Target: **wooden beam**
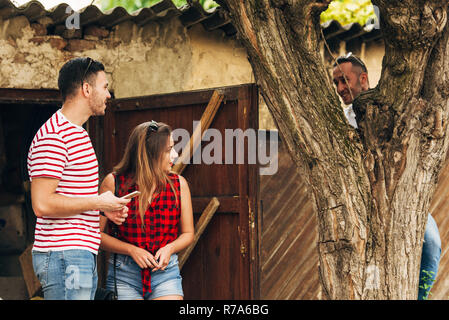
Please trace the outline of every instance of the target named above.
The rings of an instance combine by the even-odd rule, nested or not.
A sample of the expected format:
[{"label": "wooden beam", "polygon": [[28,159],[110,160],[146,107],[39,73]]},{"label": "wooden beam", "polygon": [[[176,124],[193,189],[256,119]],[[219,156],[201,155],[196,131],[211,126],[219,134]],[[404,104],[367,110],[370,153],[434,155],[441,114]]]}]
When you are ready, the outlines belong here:
[{"label": "wooden beam", "polygon": [[190,245],[190,246],[183,250],[179,255],[179,268],[181,269],[191,253],[205,229],[208,224],[219,207],[220,203],[216,197],[213,197],[209,204],[203,212],[200,218],[196,224],[195,229],[194,241]]},{"label": "wooden beam", "polygon": [[0,104],[34,104],[32,105],[52,104],[58,106],[61,104],[62,100],[60,94],[58,90],[48,89],[42,89],[38,90],[32,89],[10,89],[0,88]]},{"label": "wooden beam", "polygon": [[219,90],[215,90],[200,120],[201,126],[200,125],[196,127],[188,143],[189,147],[188,153],[184,148],[184,151],[179,158],[172,170],[177,174],[181,174],[187,165],[194,153],[200,145],[202,137],[206,130],[209,128],[224,97],[224,93]]},{"label": "wooden beam", "polygon": [[[194,153],[197,149],[201,142],[204,132],[209,128],[224,97],[224,92],[220,90],[215,90],[200,120],[200,125],[194,131],[188,143],[189,147],[188,153],[184,150],[177,162],[173,167],[172,171],[178,174],[181,174],[187,165]],[[195,246],[206,227],[217,210],[220,204],[217,198],[213,197],[206,208],[201,215],[195,226],[195,234],[193,243],[179,254],[179,268],[181,269]]]},{"label": "wooden beam", "polygon": [[31,253],[33,245],[29,245],[19,258],[19,259],[23,275],[25,281],[29,296],[29,298],[33,298],[37,294],[41,288],[40,282],[36,276],[33,269],[32,260],[32,253]]},{"label": "wooden beam", "polygon": [[184,107],[188,105],[199,105],[208,104],[212,95],[210,90],[220,90],[225,96],[227,102],[236,102],[238,99],[238,93],[240,88],[252,87],[249,84],[236,87],[235,86],[196,90],[179,92],[170,94],[157,94],[148,96],[125,98],[115,98],[109,101],[108,112],[126,112],[138,110],[142,111],[145,110],[158,110],[163,109],[167,110],[171,108]]}]

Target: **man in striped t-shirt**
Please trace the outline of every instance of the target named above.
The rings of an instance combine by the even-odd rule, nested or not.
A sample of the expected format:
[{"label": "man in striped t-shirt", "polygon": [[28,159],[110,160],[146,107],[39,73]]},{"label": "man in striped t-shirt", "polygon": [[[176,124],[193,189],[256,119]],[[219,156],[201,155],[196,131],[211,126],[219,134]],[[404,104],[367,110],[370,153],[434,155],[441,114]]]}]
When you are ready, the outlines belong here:
[{"label": "man in striped t-shirt", "polygon": [[90,58],[77,58],[69,61],[60,69],[58,83],[63,100],[63,105],[37,132],[30,146],[28,157],[28,170],[31,183],[31,195],[33,209],[37,217],[35,232],[35,239],[32,252],[34,270],[41,283],[45,299],[62,299],[66,300],[93,299],[97,286],[97,278],[96,257],[101,239],[99,224],[99,211],[105,212],[109,219],[118,224],[122,223],[128,214],[126,204],[130,201],[115,197],[110,191],[98,196],[98,162],[88,134],[82,126],[92,115],[104,115],[107,100],[110,96],[103,64]]}]

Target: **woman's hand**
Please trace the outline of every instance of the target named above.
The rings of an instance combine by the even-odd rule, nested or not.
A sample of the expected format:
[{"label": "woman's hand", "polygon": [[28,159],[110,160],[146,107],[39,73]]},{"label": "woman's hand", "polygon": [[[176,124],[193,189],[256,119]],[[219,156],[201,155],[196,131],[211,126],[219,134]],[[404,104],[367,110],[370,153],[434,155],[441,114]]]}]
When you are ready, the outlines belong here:
[{"label": "woman's hand", "polygon": [[146,268],[154,268],[158,266],[154,256],[149,252],[146,250],[133,245],[132,245],[129,250],[129,254],[133,259],[139,266],[139,267],[143,269]]},{"label": "woman's hand", "polygon": [[158,261],[158,265],[151,271],[161,270],[165,270],[169,262],[170,258],[173,253],[173,247],[172,243],[170,243],[165,246],[161,248],[157,251],[155,255],[156,261]]},{"label": "woman's hand", "polygon": [[104,212],[105,216],[110,220],[117,225],[121,225],[126,219],[128,215],[129,208],[126,205],[123,209],[115,211],[109,212]]}]

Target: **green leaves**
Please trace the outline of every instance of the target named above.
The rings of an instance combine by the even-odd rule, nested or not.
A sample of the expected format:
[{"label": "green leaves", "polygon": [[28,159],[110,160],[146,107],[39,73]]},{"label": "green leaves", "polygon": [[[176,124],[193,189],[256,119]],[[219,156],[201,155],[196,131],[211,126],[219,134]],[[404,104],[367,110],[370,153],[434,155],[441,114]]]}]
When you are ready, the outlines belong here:
[{"label": "green leaves", "polygon": [[430,291],[435,281],[435,272],[431,271],[424,270],[420,270],[422,275],[420,283],[422,283],[423,284],[419,285],[419,288],[424,289],[426,293],[423,297],[423,300],[428,300],[430,295],[431,295]]},{"label": "green leaves", "polygon": [[333,0],[330,5],[328,9],[321,14],[321,23],[331,20],[336,20],[342,25],[353,23],[358,23],[363,26],[371,19],[376,19],[373,6],[370,0]]},{"label": "green leaves", "polygon": [[[370,0],[334,0],[329,6],[329,8],[321,14],[321,23],[325,22],[329,20],[337,20],[343,25],[356,22],[364,26],[368,20],[376,18],[373,7]],[[125,8],[129,12],[131,13],[143,7],[149,7],[161,1],[162,0],[95,0],[95,3],[104,11],[120,6]],[[196,0],[202,5],[205,10],[209,10],[219,5],[214,0]],[[178,8],[187,4],[187,0],[171,0]]]},{"label": "green leaves", "polygon": [[218,5],[215,1],[211,0],[201,0],[200,2],[205,10],[208,10],[218,6]]},{"label": "green leaves", "polygon": [[[124,8],[130,13],[131,13],[141,8],[145,7],[149,7],[161,1],[162,0],[96,0],[95,3],[104,11],[114,8],[119,6]],[[218,6],[216,2],[212,0],[198,0],[205,10],[208,10]],[[171,0],[178,8],[187,4],[187,0]]]}]

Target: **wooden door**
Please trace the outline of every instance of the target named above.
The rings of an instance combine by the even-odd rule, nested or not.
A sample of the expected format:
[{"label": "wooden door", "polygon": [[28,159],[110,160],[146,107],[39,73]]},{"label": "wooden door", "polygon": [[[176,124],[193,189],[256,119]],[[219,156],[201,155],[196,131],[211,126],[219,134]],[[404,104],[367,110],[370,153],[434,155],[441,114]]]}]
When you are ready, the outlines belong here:
[{"label": "wooden door", "polygon": [[[247,139],[245,145],[245,164],[236,164],[189,164],[182,174],[189,183],[191,191],[195,223],[213,196],[217,197],[220,202],[220,206],[182,269],[183,284],[185,299],[257,299],[259,295],[257,211],[258,185],[258,165],[248,164]],[[167,123],[174,129],[179,128],[186,129],[191,136],[193,129],[193,121],[199,121],[212,95],[214,90],[197,91],[112,100],[104,118],[93,119],[90,123],[90,131],[99,156],[102,177],[112,170],[113,166],[119,162],[131,131],[137,125],[145,121],[154,120]],[[258,129],[258,94],[256,85],[243,85],[243,86],[220,88],[226,95],[210,127],[219,130],[223,138],[223,163],[225,154],[225,129]],[[234,155],[236,154],[236,143],[233,143]],[[104,130],[97,130],[104,126]],[[203,142],[202,147],[208,144]]]}]

